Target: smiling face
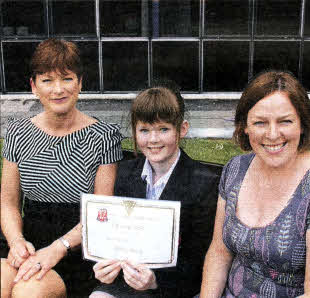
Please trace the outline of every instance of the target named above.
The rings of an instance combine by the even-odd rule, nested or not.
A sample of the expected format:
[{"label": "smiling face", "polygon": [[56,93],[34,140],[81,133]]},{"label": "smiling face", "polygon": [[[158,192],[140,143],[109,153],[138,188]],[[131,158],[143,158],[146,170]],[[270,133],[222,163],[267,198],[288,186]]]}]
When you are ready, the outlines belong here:
[{"label": "smiling face", "polygon": [[36,75],[35,80],[31,79],[31,83],[32,91],[36,96],[38,96],[46,112],[54,114],[57,116],[61,115],[65,115],[72,111],[75,107],[78,97],[78,95],[81,89],[82,82],[81,78],[80,81],[77,76],[74,72],[67,70],[65,74],[55,71],[50,72]]},{"label": "smiling face", "polygon": [[163,167],[171,166],[177,158],[179,147],[179,137],[182,138],[186,135],[188,128],[188,123],[184,121],[180,129],[180,135],[179,135],[175,126],[169,123],[161,121],[151,124],[138,121],[136,127],[136,142],[141,151],[146,157],[149,161],[152,166],[156,165],[165,166]]},{"label": "smiling face", "polygon": [[298,147],[300,140],[300,136],[302,132],[300,119],[295,109],[290,100],[285,93],[276,92],[258,101],[248,113],[247,122],[247,126],[245,132],[248,136],[252,148],[259,158],[266,166],[279,168],[284,167],[294,162],[298,154]]}]

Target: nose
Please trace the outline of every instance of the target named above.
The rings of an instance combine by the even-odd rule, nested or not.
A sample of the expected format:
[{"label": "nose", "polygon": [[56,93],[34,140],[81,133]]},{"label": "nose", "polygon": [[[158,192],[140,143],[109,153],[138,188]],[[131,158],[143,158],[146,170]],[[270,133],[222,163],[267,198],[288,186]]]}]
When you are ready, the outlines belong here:
[{"label": "nose", "polygon": [[55,79],[54,86],[53,90],[55,94],[59,94],[63,92],[63,86],[60,80],[56,80]]},{"label": "nose", "polygon": [[154,130],[152,130],[150,134],[150,142],[155,143],[158,141],[158,132]]},{"label": "nose", "polygon": [[275,123],[271,123],[268,127],[267,132],[266,134],[269,139],[274,140],[278,138],[280,134],[280,131],[278,125]]}]

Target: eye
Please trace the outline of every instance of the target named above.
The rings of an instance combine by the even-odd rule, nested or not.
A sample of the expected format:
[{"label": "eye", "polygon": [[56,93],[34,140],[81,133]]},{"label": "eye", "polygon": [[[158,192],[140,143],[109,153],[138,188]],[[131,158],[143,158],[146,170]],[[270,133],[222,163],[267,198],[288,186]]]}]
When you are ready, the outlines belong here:
[{"label": "eye", "polygon": [[286,124],[294,123],[292,122],[294,121],[287,119],[283,120],[281,120],[281,123]]},{"label": "eye", "polygon": [[266,123],[263,121],[255,121],[253,124],[256,126],[262,126]]},{"label": "eye", "polygon": [[42,79],[42,82],[45,83],[51,82],[51,79]]},{"label": "eye", "polygon": [[74,79],[70,77],[66,77],[65,79],[64,77],[64,81],[72,81]]},{"label": "eye", "polygon": [[148,130],[144,128],[140,128],[142,129],[139,129],[139,133],[140,132],[144,134],[148,133]]},{"label": "eye", "polygon": [[170,129],[165,127],[164,127],[159,129],[161,130],[159,131],[164,132],[166,132]]}]

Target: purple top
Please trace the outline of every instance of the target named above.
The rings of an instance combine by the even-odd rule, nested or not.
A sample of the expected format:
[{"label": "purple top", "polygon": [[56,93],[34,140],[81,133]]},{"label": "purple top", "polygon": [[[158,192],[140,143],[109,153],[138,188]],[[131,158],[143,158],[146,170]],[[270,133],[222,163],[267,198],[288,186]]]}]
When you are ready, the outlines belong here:
[{"label": "purple top", "polygon": [[[304,294],[304,285],[306,258],[306,233],[310,226],[310,170],[307,171],[287,205],[280,213],[273,222],[263,227],[251,228],[243,224],[236,216],[236,209],[240,188],[246,173],[255,155],[248,154],[235,157],[224,167],[219,188],[219,192],[222,198],[226,200],[225,217],[223,228],[223,240],[226,246],[234,255],[226,286],[222,297],[247,297],[251,298],[266,297],[295,297]],[[259,199],[259,193],[256,198]]]}]

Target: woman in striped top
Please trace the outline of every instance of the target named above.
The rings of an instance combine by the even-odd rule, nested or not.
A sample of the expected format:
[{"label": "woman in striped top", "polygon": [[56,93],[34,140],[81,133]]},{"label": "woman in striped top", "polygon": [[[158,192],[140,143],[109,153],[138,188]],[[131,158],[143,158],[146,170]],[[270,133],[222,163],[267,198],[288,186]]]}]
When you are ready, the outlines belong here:
[{"label": "woman in striped top", "polygon": [[[47,297],[47,294],[56,297],[66,297],[66,284],[68,289],[72,288],[75,281],[80,288],[79,279],[88,279],[91,272],[91,264],[81,260],[80,251],[72,248],[79,247],[81,240],[80,210],[79,202],[81,193],[92,193],[112,195],[116,170],[116,162],[122,159],[120,143],[121,139],[118,126],[99,121],[82,113],[75,107],[82,84],[82,65],[76,45],[68,41],[49,39],[39,44],[31,61],[32,72],[30,81],[33,93],[39,98],[45,111],[32,118],[10,119],[3,151],[4,160],[3,165],[1,201],[1,228],[7,240],[9,248],[7,259],[1,259],[1,297]],[[23,205],[23,218],[20,209],[20,188],[24,196]]]}]

